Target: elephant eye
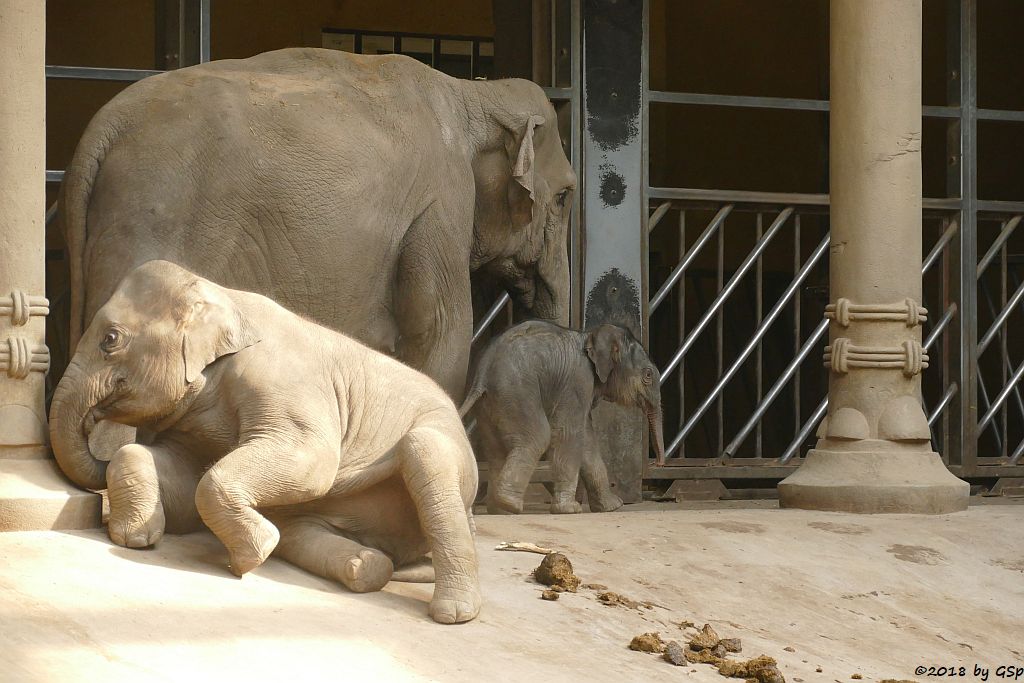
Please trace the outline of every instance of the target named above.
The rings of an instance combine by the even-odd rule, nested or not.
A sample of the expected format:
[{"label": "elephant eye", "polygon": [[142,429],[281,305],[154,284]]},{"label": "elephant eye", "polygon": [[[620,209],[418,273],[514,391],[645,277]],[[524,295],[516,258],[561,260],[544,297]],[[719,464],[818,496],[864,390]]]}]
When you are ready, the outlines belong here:
[{"label": "elephant eye", "polygon": [[643,372],[642,378],[643,384],[651,385],[653,382],[653,371],[649,368],[645,368]]},{"label": "elephant eye", "polygon": [[122,332],[115,328],[112,328],[107,331],[100,345],[102,350],[109,353],[117,349],[121,344],[124,337]]},{"label": "elephant eye", "polygon": [[564,207],[568,199],[570,193],[570,189],[566,189],[556,195],[556,200],[560,207]]}]

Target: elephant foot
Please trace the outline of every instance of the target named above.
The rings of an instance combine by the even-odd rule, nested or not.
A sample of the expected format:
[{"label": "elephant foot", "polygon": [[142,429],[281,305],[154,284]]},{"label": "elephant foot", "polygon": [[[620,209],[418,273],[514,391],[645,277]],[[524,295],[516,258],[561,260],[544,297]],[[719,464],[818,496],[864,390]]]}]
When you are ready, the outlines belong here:
[{"label": "elephant foot", "polygon": [[382,552],[372,549],[364,549],[355,556],[346,560],[342,570],[341,581],[351,591],[361,593],[379,591],[391,580],[394,570],[392,560]]},{"label": "elephant foot", "polygon": [[519,514],[523,511],[524,503],[521,495],[512,494],[496,489],[488,501],[488,510],[495,508],[500,511],[510,514]]},{"label": "elephant foot", "polygon": [[429,607],[429,613],[433,620],[439,623],[446,624],[462,623],[474,619],[479,613],[481,606],[481,596],[476,586],[470,589],[458,589],[437,585]]},{"label": "elephant foot", "polygon": [[615,494],[609,491],[590,499],[590,510],[593,512],[610,512],[618,509],[623,506],[623,501]]},{"label": "elephant foot", "polygon": [[580,503],[574,500],[566,500],[562,501],[556,501],[551,503],[550,512],[553,514],[576,514],[582,512],[582,507]]},{"label": "elephant foot", "polygon": [[144,548],[156,544],[163,536],[166,523],[153,456],[145,447],[132,444],[120,448],[112,458],[107,470],[108,497],[110,505],[110,513],[108,521],[108,534],[112,542],[119,546],[131,548]]},{"label": "elephant foot", "polygon": [[270,522],[261,518],[258,523],[250,539],[242,545],[233,549],[228,547],[229,555],[229,567],[233,574],[239,577],[261,565],[267,559],[278,544],[280,537],[278,529]]}]

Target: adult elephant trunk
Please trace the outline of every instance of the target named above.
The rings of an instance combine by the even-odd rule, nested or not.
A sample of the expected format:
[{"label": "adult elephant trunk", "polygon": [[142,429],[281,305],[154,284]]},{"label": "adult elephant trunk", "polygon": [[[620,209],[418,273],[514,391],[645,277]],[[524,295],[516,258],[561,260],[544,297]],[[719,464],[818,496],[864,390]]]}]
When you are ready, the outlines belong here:
[{"label": "adult elephant trunk", "polygon": [[569,326],[569,307],[570,285],[568,258],[564,243],[555,245],[543,256],[538,264],[534,299],[531,315],[536,318],[550,321],[563,326]]},{"label": "adult elephant trunk", "polygon": [[98,375],[85,373],[77,360],[73,360],[60,381],[54,395],[50,412],[50,428],[51,444],[58,464],[66,475],[77,485],[85,489],[100,490],[106,488],[106,473],[107,463],[94,457],[89,448],[88,435],[94,425],[93,409],[108,395],[108,373]]}]

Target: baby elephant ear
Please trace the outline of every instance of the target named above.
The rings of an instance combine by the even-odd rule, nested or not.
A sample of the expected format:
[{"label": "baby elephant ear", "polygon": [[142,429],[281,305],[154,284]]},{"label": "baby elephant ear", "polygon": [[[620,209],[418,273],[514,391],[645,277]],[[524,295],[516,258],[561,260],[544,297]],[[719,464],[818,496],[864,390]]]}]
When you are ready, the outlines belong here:
[{"label": "baby elephant ear", "polygon": [[183,333],[182,351],[186,382],[192,383],[210,363],[223,356],[235,353],[258,342],[255,332],[242,315],[233,301],[218,287],[207,281],[197,280],[187,291],[182,321]]},{"label": "baby elephant ear", "polygon": [[584,348],[595,369],[596,375],[601,383],[606,382],[613,367],[619,363],[621,357],[622,335],[613,325],[601,325],[588,335]]}]

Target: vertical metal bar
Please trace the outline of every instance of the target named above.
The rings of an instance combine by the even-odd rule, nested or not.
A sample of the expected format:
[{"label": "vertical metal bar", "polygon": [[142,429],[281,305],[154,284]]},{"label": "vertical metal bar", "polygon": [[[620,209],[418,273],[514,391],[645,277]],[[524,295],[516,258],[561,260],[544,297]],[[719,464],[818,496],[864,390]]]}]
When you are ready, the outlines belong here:
[{"label": "vertical metal bar", "polygon": [[[1005,310],[1007,303],[1007,247],[1005,242],[1000,251],[1000,304],[999,311]],[[1002,373],[1002,381],[1004,385],[1008,381],[1010,374],[1009,350],[1008,352],[1005,320],[999,331],[1000,338]],[[1008,437],[1009,401],[1003,403],[1001,411],[1002,415],[1002,432],[1003,442],[1002,457],[1008,457]],[[1007,223],[1003,220],[1003,226]]]},{"label": "vertical metal bar", "polygon": [[[725,301],[723,302],[716,313],[716,377],[721,377],[723,370],[724,329]],[[716,288],[716,296],[720,294],[724,287],[724,267],[726,222],[724,220],[718,233],[717,247]],[[717,426],[718,438],[716,456],[721,456],[724,448],[724,396],[720,395],[716,403],[717,411]]]},{"label": "vertical metal bar", "polygon": [[[943,250],[941,256],[941,299],[943,308],[948,310],[951,304],[956,305],[952,298],[952,289],[950,281],[954,274],[951,265],[950,250],[947,245]],[[941,335],[941,349],[942,387],[947,391],[954,386],[959,387],[952,373],[953,365],[948,341],[949,335],[948,330]],[[942,418],[940,429],[940,455],[946,461],[947,465],[953,460],[953,455],[950,451],[951,435],[951,421],[949,417],[949,412],[944,407],[940,414]],[[948,215],[943,217],[941,224],[943,236],[949,231],[951,223]]]},{"label": "vertical metal bar", "polygon": [[[801,369],[799,365],[795,370],[793,388],[794,420],[794,431],[799,433],[802,423],[801,400]],[[794,358],[798,353],[802,345],[801,335],[802,331],[801,309],[802,294],[799,290],[794,297],[794,326],[793,349]],[[794,219],[793,268],[794,278],[798,273],[801,267],[801,248],[802,240],[800,215],[798,212]]]},{"label": "vertical metal bar", "polygon": [[[756,264],[755,307],[755,329],[760,326],[763,316],[763,258],[759,254]],[[759,403],[763,395],[763,345],[759,339],[756,350],[755,367],[756,376],[755,380],[756,388],[755,402]],[[758,421],[755,434],[755,458],[762,458],[763,435],[762,423]],[[756,215],[756,240],[760,242],[763,232],[763,214],[759,211]]]},{"label": "vertical metal bar", "polygon": [[[679,282],[678,297],[678,340],[680,341],[686,337],[686,277],[685,272]],[[685,396],[685,365],[684,369],[677,374],[677,383],[679,395],[679,425],[682,426],[686,421]],[[686,209],[680,209],[679,236],[679,258],[681,263],[686,255]],[[680,443],[678,457],[685,457],[685,440]]]},{"label": "vertical metal bar", "polygon": [[549,60],[550,84],[553,88],[559,85],[557,79],[557,17],[558,9],[556,0],[549,0],[549,6],[550,21]]},{"label": "vertical metal bar", "polygon": [[211,26],[210,22],[211,14],[211,0],[200,0],[199,17],[199,63],[205,63],[211,61]]},{"label": "vertical metal bar", "polygon": [[976,467],[979,379],[976,354],[977,336],[977,285],[976,281],[977,253],[977,160],[976,156],[977,112],[976,60],[977,56],[977,0],[947,0],[947,70],[949,74],[947,104],[960,107],[960,117],[951,122],[947,132],[948,165],[947,188],[950,196],[960,197],[959,226],[953,268],[956,278],[955,296],[959,311],[958,324],[951,331],[950,348],[954,349],[957,380],[960,390],[953,399],[956,428],[951,431],[950,456],[960,455],[961,475],[970,475]]}]

